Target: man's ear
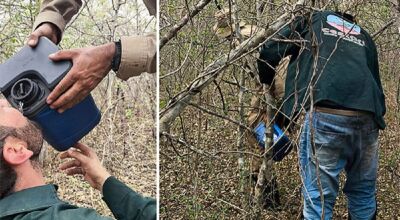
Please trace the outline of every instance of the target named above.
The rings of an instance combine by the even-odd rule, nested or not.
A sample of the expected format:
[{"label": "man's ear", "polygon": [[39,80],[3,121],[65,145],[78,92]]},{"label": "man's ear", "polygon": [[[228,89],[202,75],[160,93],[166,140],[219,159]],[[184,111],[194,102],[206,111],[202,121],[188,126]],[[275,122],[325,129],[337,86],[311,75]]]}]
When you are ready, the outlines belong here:
[{"label": "man's ear", "polygon": [[3,149],[3,156],[6,162],[11,165],[13,166],[17,166],[22,164],[28,160],[30,159],[33,154],[32,150],[27,149],[27,143],[16,138],[11,137],[7,137],[5,141]]}]

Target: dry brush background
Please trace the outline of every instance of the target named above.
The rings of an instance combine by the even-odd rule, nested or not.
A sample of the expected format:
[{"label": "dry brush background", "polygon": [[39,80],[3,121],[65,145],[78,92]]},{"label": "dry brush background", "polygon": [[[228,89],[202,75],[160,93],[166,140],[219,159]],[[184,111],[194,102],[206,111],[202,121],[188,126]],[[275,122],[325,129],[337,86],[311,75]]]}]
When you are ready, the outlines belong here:
[{"label": "dry brush background", "polygon": [[[119,179],[137,191],[147,196],[156,197],[156,76],[147,73],[124,82],[115,77],[115,73],[111,72],[92,93],[98,106],[103,114],[101,122],[82,142],[95,149],[106,168]],[[67,27],[60,45],[64,49],[84,47],[92,45],[98,45],[118,39],[120,36],[139,35],[145,32],[154,32],[156,28],[156,20],[148,15],[146,8],[141,1],[128,0],[124,1],[98,0],[85,0],[79,13]],[[4,61],[22,47],[32,27],[35,17],[39,10],[40,0],[32,0],[16,1],[6,0],[0,2],[0,62]],[[44,173],[48,182],[59,185],[58,192],[62,199],[79,206],[94,208],[104,215],[112,216],[106,205],[101,199],[101,194],[93,189],[79,177],[68,177],[57,170],[61,161],[57,157],[58,153],[48,146],[44,162]]]},{"label": "dry brush background", "polygon": [[[234,60],[223,70],[218,69],[225,65],[223,57],[235,50],[233,40],[218,37],[213,28],[216,21],[214,15],[218,10],[216,2],[225,7],[237,8],[237,17],[248,24],[259,24],[263,27],[270,27],[278,17],[287,12],[295,11],[291,7],[296,1],[266,1],[266,12],[257,16],[257,5],[263,1],[241,0],[221,0],[217,1],[203,0],[166,0],[161,2],[160,26],[162,47],[160,53],[160,97],[161,121],[166,121],[165,127],[161,129],[160,181],[161,187],[161,218],[166,219],[249,219],[255,216],[252,203],[251,192],[254,187],[249,177],[250,164],[257,152],[244,137],[244,148],[238,146],[242,136],[237,124],[244,123],[240,109],[242,105],[245,113],[250,111],[250,101],[257,91],[257,78],[253,78],[248,72],[243,73],[246,59],[255,64],[257,54],[249,54],[248,58],[240,57]],[[400,191],[400,125],[400,66],[398,61],[400,53],[399,1],[378,0],[376,1],[344,1],[354,3],[349,9],[355,14],[359,24],[372,34],[376,34],[376,40],[380,61],[381,77],[385,93],[388,112],[385,117],[388,126],[380,135],[380,154],[378,188],[378,219],[399,219]],[[282,162],[274,164],[274,173],[277,179],[282,205],[276,210],[264,210],[260,217],[264,219],[299,219],[302,208],[302,200],[300,192],[301,183],[298,171],[297,149],[294,149]],[[334,212],[334,219],[347,219],[347,210],[345,196],[341,193],[338,198]],[[176,113],[177,117],[170,121],[170,109],[176,109],[177,103],[184,103],[187,107]],[[195,86],[198,80],[211,75],[215,76],[207,86]],[[331,1],[305,1],[308,6],[322,7]],[[244,170],[239,169],[238,160],[241,155],[245,162]],[[292,139],[297,141],[300,125],[291,135]],[[238,101],[243,93],[242,103]],[[179,99],[188,96],[192,98]],[[233,14],[231,20],[235,21]]]}]

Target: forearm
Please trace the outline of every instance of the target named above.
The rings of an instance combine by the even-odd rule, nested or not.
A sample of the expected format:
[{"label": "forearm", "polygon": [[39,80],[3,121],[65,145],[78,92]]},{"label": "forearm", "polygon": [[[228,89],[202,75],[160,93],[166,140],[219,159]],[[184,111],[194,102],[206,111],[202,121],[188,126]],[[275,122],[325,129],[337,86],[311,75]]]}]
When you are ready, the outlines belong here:
[{"label": "forearm", "polygon": [[137,220],[142,219],[156,219],[156,201],[153,199],[143,197],[118,180],[114,177],[109,177],[105,182],[103,186],[103,199],[106,203],[112,212],[116,219],[120,220],[133,219]]},{"label": "forearm", "polygon": [[[43,0],[41,7],[40,12],[35,21],[33,28],[34,31],[37,27],[46,22],[54,24],[59,30],[59,38],[61,38],[62,32],[63,34],[66,25],[71,19],[79,10],[82,4],[81,0]],[[58,39],[59,42],[61,39]]]},{"label": "forearm", "polygon": [[[275,35],[273,39],[268,40],[262,47],[260,53],[259,59],[257,61],[260,80],[263,83],[270,84],[272,83],[276,73],[276,68],[279,64],[282,59],[290,55],[298,54],[300,47],[294,43],[289,41],[294,40],[304,40],[298,35],[302,34],[306,27],[304,24],[304,17],[297,17],[293,22],[285,26]],[[285,40],[288,42],[281,41],[279,40]]]},{"label": "forearm", "polygon": [[150,15],[155,16],[156,16],[157,6],[157,1],[155,0],[143,0],[144,3],[148,10]]}]

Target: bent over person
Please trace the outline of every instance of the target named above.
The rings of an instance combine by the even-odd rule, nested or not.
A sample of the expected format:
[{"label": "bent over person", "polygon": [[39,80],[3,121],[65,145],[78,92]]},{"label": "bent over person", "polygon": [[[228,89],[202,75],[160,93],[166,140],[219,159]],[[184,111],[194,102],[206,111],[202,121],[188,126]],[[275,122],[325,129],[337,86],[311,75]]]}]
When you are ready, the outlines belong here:
[{"label": "bent over person", "polygon": [[384,129],[385,100],[379,74],[379,69],[376,45],[366,30],[359,26],[351,15],[332,11],[317,11],[297,18],[277,34],[277,39],[271,40],[263,45],[258,62],[259,73],[262,83],[271,84],[275,73],[275,68],[283,57],[291,56],[286,80],[283,113],[295,121],[300,111],[305,110],[306,114],[301,134],[299,150],[300,169],[303,185],[304,208],[303,215],[305,219],[331,219],[339,187],[339,174],[344,170],[347,178],[343,190],[347,198],[348,203],[349,219],[367,220],[376,218],[376,188],[378,157],[378,139],[379,129]]},{"label": "bent over person", "polygon": [[[109,72],[111,69],[116,72],[118,77],[123,80],[139,75],[144,72],[152,73],[156,73],[156,54],[157,50],[156,43],[156,36],[153,32],[140,36],[124,36],[118,41],[97,46],[60,51],[50,56],[53,61],[67,60],[71,60],[74,64],[63,80],[59,83],[48,97],[47,102],[51,108],[56,109],[61,113],[77,104],[85,98],[101,81]],[[44,36],[48,38],[57,44],[61,41],[65,26],[78,11],[82,4],[82,0],[43,0],[40,12],[35,21],[33,31],[28,38],[28,45],[34,47],[37,45],[39,37]],[[156,0],[143,0],[150,14],[156,16]]]},{"label": "bent over person", "polygon": [[[10,220],[14,219],[27,220],[63,220],[72,220],[110,219],[101,216],[93,209],[77,207],[60,200],[57,195],[57,186],[50,184],[46,185],[38,159],[42,149],[43,141],[42,133],[34,123],[26,118],[17,110],[9,106],[5,100],[0,100],[0,220]],[[144,198],[132,190],[107,172],[92,149],[82,144],[76,144],[77,150],[70,150],[61,154],[61,159],[70,158],[74,159],[63,164],[59,167],[69,175],[82,174],[92,187],[102,192],[103,199],[117,219],[156,219],[156,200],[148,198]]]}]

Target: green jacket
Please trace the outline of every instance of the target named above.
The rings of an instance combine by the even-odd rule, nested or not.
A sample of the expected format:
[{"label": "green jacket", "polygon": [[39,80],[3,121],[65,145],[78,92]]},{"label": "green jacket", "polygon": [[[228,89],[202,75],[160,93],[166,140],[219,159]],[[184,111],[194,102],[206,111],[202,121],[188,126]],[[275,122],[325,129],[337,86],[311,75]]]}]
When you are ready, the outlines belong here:
[{"label": "green jacket", "polygon": [[[28,189],[14,193],[0,201],[0,220],[11,220],[13,219],[24,220],[81,220],[111,219],[109,218],[100,216],[95,210],[91,209],[76,207],[60,200],[57,195],[57,187],[52,184]],[[109,177],[106,181],[103,187],[103,199],[111,210],[116,219],[156,219],[156,202],[152,199],[144,198],[113,177]]]},{"label": "green jacket", "polygon": [[[376,121],[381,129],[385,128],[384,116],[385,112],[385,99],[380,79],[378,59],[376,46],[371,37],[364,29],[345,17],[332,11],[313,12],[311,19],[307,16],[298,17],[295,21],[281,30],[276,37],[281,40],[271,40],[264,44],[261,50],[258,64],[260,79],[263,83],[271,83],[275,73],[275,68],[284,57],[291,55],[286,79],[283,111],[288,117],[293,119],[300,110],[310,108],[310,91],[308,87],[311,82],[314,86],[313,95],[315,104],[322,102],[328,102],[341,107],[365,111],[373,113]],[[315,39],[318,47],[312,47],[310,39]],[[316,68],[312,67],[317,56]],[[316,73],[313,78],[314,68]]]}]

